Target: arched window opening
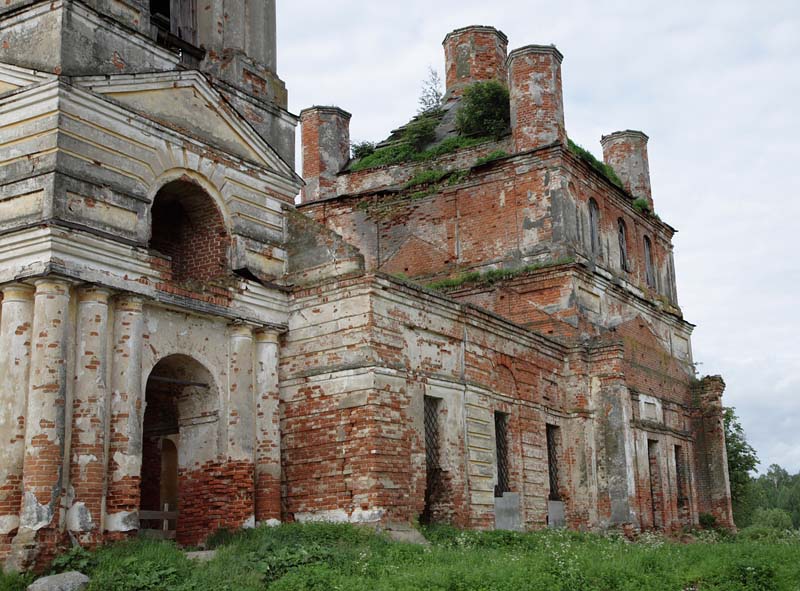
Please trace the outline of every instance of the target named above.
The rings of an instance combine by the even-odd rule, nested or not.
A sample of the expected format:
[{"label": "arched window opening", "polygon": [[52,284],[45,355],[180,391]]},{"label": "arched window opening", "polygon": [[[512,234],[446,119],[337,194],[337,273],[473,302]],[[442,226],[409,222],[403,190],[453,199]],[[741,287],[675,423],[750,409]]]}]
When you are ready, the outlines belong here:
[{"label": "arched window opening", "polygon": [[197,184],[183,179],[166,184],[157,194],[151,210],[152,220],[151,248],[169,259],[170,279],[174,281],[198,280],[205,281],[225,275],[228,271],[228,250],[230,242],[223,218],[212,198]]},{"label": "arched window opening", "polygon": [[208,515],[208,508],[214,506],[219,484],[196,478],[196,468],[219,459],[221,440],[217,391],[213,377],[207,369],[191,357],[179,354],[164,358],[153,368],[146,385],[142,441],[142,459],[140,481],[139,529],[144,536],[174,539],[183,544],[198,544],[214,530],[213,518]]},{"label": "arched window opening", "polygon": [[628,271],[629,267],[627,251],[627,232],[625,223],[623,219],[619,217],[618,222],[618,232],[619,254],[619,260],[621,271]]},{"label": "arched window opening", "polygon": [[600,214],[598,204],[594,199],[589,199],[590,242],[591,241],[590,247],[592,255],[598,255],[600,251],[600,241],[599,224]]},{"label": "arched window opening", "polygon": [[656,287],[654,263],[653,260],[652,244],[650,238],[645,235],[644,240],[646,282],[648,287],[652,288]]}]

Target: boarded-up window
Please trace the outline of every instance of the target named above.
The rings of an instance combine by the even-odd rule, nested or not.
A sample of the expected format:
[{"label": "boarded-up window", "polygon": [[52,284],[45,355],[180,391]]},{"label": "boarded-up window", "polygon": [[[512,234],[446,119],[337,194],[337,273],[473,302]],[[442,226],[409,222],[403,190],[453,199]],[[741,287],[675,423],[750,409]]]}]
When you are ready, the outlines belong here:
[{"label": "boarded-up window", "polygon": [[508,413],[496,412],[494,414],[497,476],[497,483],[495,487],[495,497],[502,497],[503,493],[510,492],[509,447],[508,427],[509,421]]},{"label": "boarded-up window", "polygon": [[196,0],[150,0],[151,21],[159,28],[191,44],[196,44]]},{"label": "boarded-up window", "polygon": [[558,426],[552,425],[546,425],[546,438],[548,462],[549,490],[549,500],[554,501],[561,501],[558,455],[559,456],[558,450],[560,446],[560,430]]}]

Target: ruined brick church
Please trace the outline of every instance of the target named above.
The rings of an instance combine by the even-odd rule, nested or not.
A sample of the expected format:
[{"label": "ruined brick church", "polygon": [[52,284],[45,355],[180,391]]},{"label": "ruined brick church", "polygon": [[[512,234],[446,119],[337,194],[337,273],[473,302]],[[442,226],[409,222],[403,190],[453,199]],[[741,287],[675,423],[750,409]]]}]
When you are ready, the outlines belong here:
[{"label": "ruined brick church", "polygon": [[[725,385],[719,377],[695,378],[690,342],[692,328],[678,308],[672,250],[673,228],[653,214],[646,135],[630,130],[603,137],[604,158],[617,177],[570,148],[564,124],[560,52],[553,46],[529,45],[507,53],[507,38],[493,27],[473,26],[451,32],[444,40],[447,88],[427,159],[373,167],[357,166],[350,157],[349,114],[336,107],[313,107],[296,116],[288,112],[286,88],[276,72],[275,0],[5,0],[0,15],[0,554],[8,569],[41,565],[67,544],[93,545],[147,532],[198,545],[217,529],[287,521],[329,520],[388,525],[427,521],[473,528],[678,528],[695,524],[702,512],[732,526],[720,400]],[[464,92],[474,82],[497,79],[510,90],[511,122],[507,134],[445,151]],[[295,129],[302,122],[303,179],[294,172]],[[402,127],[386,144],[402,142]]]}]

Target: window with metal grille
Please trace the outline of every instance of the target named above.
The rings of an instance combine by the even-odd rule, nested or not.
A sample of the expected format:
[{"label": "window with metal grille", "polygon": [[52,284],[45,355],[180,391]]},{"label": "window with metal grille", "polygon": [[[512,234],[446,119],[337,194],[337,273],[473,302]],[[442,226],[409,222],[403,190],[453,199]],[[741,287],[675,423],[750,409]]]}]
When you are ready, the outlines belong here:
[{"label": "window with metal grille", "polygon": [[440,399],[424,396],[424,403],[425,440],[426,448],[426,465],[429,471],[440,468],[440,452],[439,415],[439,409]]},{"label": "window with metal grille", "polygon": [[500,412],[495,412],[494,415],[496,450],[497,482],[495,486],[495,497],[502,497],[503,493],[510,492],[509,456],[508,452],[509,448],[508,433],[508,414]]},{"label": "window with metal grille", "polygon": [[682,447],[677,445],[674,448],[676,472],[678,504],[679,509],[688,505],[686,472]]},{"label": "window with metal grille", "polygon": [[429,524],[434,520],[434,507],[442,494],[440,451],[440,423],[439,418],[441,401],[437,398],[424,396],[424,424],[425,438],[426,472],[425,504],[421,519],[422,523]]},{"label": "window with metal grille", "polygon": [[562,501],[559,488],[558,445],[559,447],[560,430],[558,426],[552,425],[546,425],[546,436],[548,463],[549,485],[549,500],[556,501]]}]

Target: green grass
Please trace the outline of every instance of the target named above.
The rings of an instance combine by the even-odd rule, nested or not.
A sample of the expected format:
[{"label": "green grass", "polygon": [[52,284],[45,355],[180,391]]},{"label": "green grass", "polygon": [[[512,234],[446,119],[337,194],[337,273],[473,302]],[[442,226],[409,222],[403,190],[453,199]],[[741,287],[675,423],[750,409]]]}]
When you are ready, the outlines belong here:
[{"label": "green grass", "polygon": [[568,146],[569,150],[605,177],[612,183],[618,187],[623,188],[621,181],[612,167],[596,158],[591,152],[579,145],[568,139]]},{"label": "green grass", "polygon": [[425,287],[435,290],[447,290],[459,287],[466,284],[491,285],[501,280],[505,280],[546,268],[571,263],[575,260],[571,258],[564,258],[553,261],[548,261],[511,269],[491,269],[483,272],[477,271],[466,272],[454,277],[449,278],[430,283]]},{"label": "green grass", "polygon": [[493,139],[488,137],[470,138],[459,136],[447,138],[433,147],[420,151],[416,150],[410,143],[403,141],[377,149],[369,155],[353,162],[348,169],[353,172],[384,166],[408,162],[425,162],[456,151],[491,141]]},{"label": "green grass", "polygon": [[[431,547],[394,543],[368,529],[345,525],[317,524],[257,528],[230,536],[221,536],[217,556],[208,563],[192,563],[171,543],[140,540],[105,548],[91,555],[89,574],[93,579],[88,591],[257,591],[270,590],[409,591],[414,590],[457,591],[554,590],[567,591],[775,591],[797,591],[800,585],[800,532],[773,532],[768,537],[720,536],[705,531],[691,544],[672,543],[654,534],[645,535],[635,544],[618,537],[562,531],[545,531],[529,533],[461,531],[444,525],[426,530]],[[24,589],[7,576],[0,579],[0,589],[16,591]]]},{"label": "green grass", "polygon": [[478,159],[475,164],[475,166],[480,166],[509,156],[509,154],[502,150],[495,150],[487,155]]}]

